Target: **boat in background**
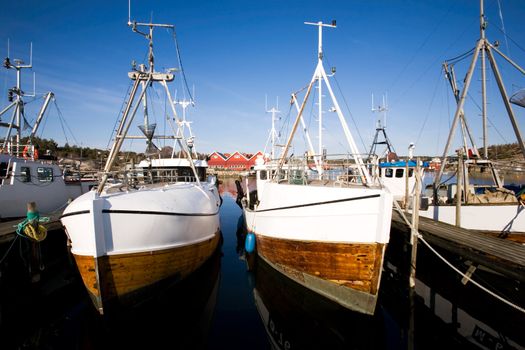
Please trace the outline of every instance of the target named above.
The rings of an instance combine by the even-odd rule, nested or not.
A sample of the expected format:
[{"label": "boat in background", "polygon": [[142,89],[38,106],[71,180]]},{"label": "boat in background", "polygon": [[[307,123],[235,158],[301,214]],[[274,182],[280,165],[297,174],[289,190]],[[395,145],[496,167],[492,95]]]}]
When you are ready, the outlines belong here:
[{"label": "boat in background", "polygon": [[[457,105],[454,117],[441,160],[441,165],[432,185],[428,186],[423,196],[428,198],[429,205],[419,210],[419,215],[442,222],[459,226],[463,228],[485,232],[489,231],[503,237],[513,234],[525,234],[525,205],[512,190],[505,188],[497,167],[488,156],[487,137],[487,105],[485,60],[488,57],[519,146],[525,159],[525,144],[506,91],[493,52],[498,53],[514,67],[523,72],[525,71],[501,52],[487,40],[485,33],[487,25],[484,14],[483,1],[480,0],[480,37],[475,48],[471,51],[472,59],[461,90],[457,87],[454,66],[459,60],[467,57],[467,54],[443,63],[444,71],[452,89]],[[481,60],[481,79],[483,135],[483,155],[478,150],[475,140],[465,116],[464,105],[479,56]],[[447,167],[450,149],[458,123],[461,123],[462,143],[457,150],[451,166]],[[488,174],[489,180],[482,183],[474,181],[475,174]],[[445,168],[453,170],[456,174],[443,181]]]},{"label": "boat in background", "polygon": [[46,92],[43,97],[44,101],[39,111],[26,142],[23,142],[23,131],[29,123],[27,119],[24,97],[35,97],[35,94],[26,94],[22,89],[22,70],[32,68],[32,63],[26,64],[20,59],[11,60],[8,56],[4,61],[3,68],[16,70],[17,85],[8,91],[8,105],[0,111],[0,118],[11,110],[12,116],[8,122],[0,122],[0,126],[7,131],[0,144],[0,220],[6,220],[20,218],[26,216],[28,202],[34,202],[41,213],[59,212],[64,209],[68,202],[88,191],[96,182],[73,180],[65,176],[55,157],[40,153],[33,141],[50,103],[55,99],[54,92]]},{"label": "boat in background", "polygon": [[[155,71],[153,57],[153,32],[155,28],[163,28],[173,31],[174,25],[129,22],[133,32],[143,35],[148,41],[149,47],[148,63],[136,66],[128,73],[132,86],[98,188],[76,199],[65,210],[61,220],[71,241],[71,250],[87,290],[99,312],[103,313],[112,304],[122,304],[135,303],[143,291],[150,290],[167,279],[185,279],[207,261],[219,245],[220,234],[219,208],[221,204],[216,178],[206,174],[206,161],[193,159],[192,152],[193,138],[186,137],[168,86],[174,79],[174,68],[163,73]],[[142,138],[146,140],[149,158],[133,171],[113,172],[113,166],[125,138],[132,139]],[[146,92],[160,85],[165,96],[166,120],[170,125],[174,135],[155,135],[155,124],[149,124],[148,112],[151,101]],[[159,148],[153,143],[153,139],[172,140],[179,148],[183,158],[177,158],[173,152],[172,159],[161,159],[156,154]],[[144,124],[139,126],[143,136],[127,135],[134,117],[141,104],[144,112]],[[141,33],[139,28],[148,28],[148,33]],[[113,177],[113,184],[108,180]],[[159,95],[158,91],[151,95]]]},{"label": "boat in background", "polygon": [[[312,290],[352,310],[367,314],[374,314],[376,306],[385,248],[389,240],[392,209],[392,195],[370,174],[357,148],[335,96],[323,66],[322,35],[323,27],[335,28],[335,22],[328,24],[318,23],[304,23],[317,26],[319,33],[318,63],[302,104],[298,107],[296,95],[292,94],[292,100],[296,105],[298,113],[291,132],[278,160],[259,158],[254,168],[256,179],[256,192],[249,192],[246,179],[245,197],[241,200],[246,225],[249,232],[246,242],[247,252],[256,251],[258,256],[279,272]],[[337,114],[350,151],[344,155],[327,155],[323,153],[321,131],[319,134],[319,153],[314,152],[312,146],[305,157],[288,157],[287,153],[312,89],[317,82],[319,115],[322,115],[322,91],[323,81],[328,89],[334,106],[332,110]],[[323,121],[319,118],[321,130]]]}]

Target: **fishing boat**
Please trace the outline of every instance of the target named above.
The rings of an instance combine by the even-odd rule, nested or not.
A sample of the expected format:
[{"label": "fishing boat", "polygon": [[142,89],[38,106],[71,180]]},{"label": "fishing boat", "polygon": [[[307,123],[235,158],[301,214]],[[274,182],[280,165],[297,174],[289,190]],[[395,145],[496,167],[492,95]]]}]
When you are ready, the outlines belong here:
[{"label": "fishing boat", "polygon": [[6,134],[0,144],[0,220],[16,219],[25,216],[27,203],[34,202],[41,213],[48,213],[63,210],[69,201],[88,191],[95,182],[84,182],[66,177],[56,158],[45,154],[40,154],[34,140],[51,102],[55,102],[55,96],[53,92],[48,92],[43,95],[43,101],[27,139],[23,134],[23,130],[30,125],[25,98],[37,97],[35,93],[27,93],[22,90],[22,73],[24,69],[32,69],[32,57],[28,65],[19,59],[12,59],[8,57],[4,60],[3,67],[7,69],[16,71],[16,86],[8,90],[8,105],[0,111],[0,118],[8,112],[12,113],[9,121],[0,121],[0,127],[6,129]]},{"label": "fishing boat", "polygon": [[[496,52],[521,72],[525,72],[522,68],[505,55],[494,45],[489,42],[485,32],[487,25],[484,12],[483,0],[480,0],[480,37],[474,50],[471,50],[472,56],[469,69],[466,74],[462,90],[457,85],[453,66],[467,55],[447,61],[443,65],[444,71],[449,82],[457,104],[455,114],[441,160],[441,166],[432,183],[422,195],[427,197],[430,205],[420,209],[419,215],[439,221],[469,229],[495,233],[504,237],[510,234],[525,234],[525,207],[522,199],[517,197],[514,192],[504,187],[503,181],[495,164],[488,156],[487,147],[487,114],[486,59],[488,58],[503,101],[522,153],[525,159],[525,144],[512,107],[511,102],[519,105],[517,96],[513,99],[509,98],[495,59]],[[483,145],[481,155],[465,115],[464,107],[478,58],[481,62],[481,80]],[[461,124],[461,137],[462,143],[457,149],[454,157],[448,156],[455,133],[457,124]],[[482,182],[475,180],[475,175],[485,175],[489,177]],[[445,168],[450,169],[453,176],[443,179]]]},{"label": "fishing boat", "polygon": [[[372,315],[375,311],[385,249],[389,239],[392,205],[392,195],[369,173],[363,158],[359,152],[334,94],[323,65],[322,34],[323,27],[336,28],[335,21],[330,24],[304,22],[318,27],[319,47],[317,67],[307,88],[303,101],[299,107],[296,94],[292,94],[292,100],[299,112],[278,160],[260,157],[254,167],[256,179],[256,191],[247,190],[242,202],[245,223],[249,232],[246,241],[247,253],[254,252],[272,267],[289,278],[326,297],[352,310]],[[287,156],[288,151],[308,99],[314,85],[317,85],[319,120],[322,115],[322,87],[326,86],[334,106],[331,110],[336,112],[349,148],[348,155],[330,155],[323,153],[322,136],[319,132],[319,153],[310,149],[304,158]]]},{"label": "fishing boat", "polygon": [[[185,135],[182,121],[179,117],[167,83],[174,81],[174,68],[162,73],[155,71],[153,56],[153,33],[155,28],[163,28],[174,32],[174,25],[130,22],[128,24],[134,32],[144,36],[149,43],[147,64],[134,65],[128,75],[132,86],[98,188],[76,199],[65,210],[61,219],[71,243],[71,250],[86,288],[100,314],[113,304],[127,304],[135,302],[147,290],[151,290],[167,279],[184,279],[206,262],[217,248],[220,240],[219,208],[221,203],[216,178],[206,173],[207,162],[194,159],[191,149],[194,141]],[[146,139],[148,159],[122,174],[112,171],[124,139]],[[160,85],[165,96],[167,109],[166,120],[173,130],[173,135],[155,135],[155,125],[149,123],[148,113],[150,101],[145,91]],[[173,141],[181,150],[177,153],[173,152],[171,159],[162,159],[158,154],[158,147],[153,143],[156,139]],[[144,114],[144,124],[138,126],[144,135],[129,135],[128,131],[141,104]],[[148,28],[146,33],[141,32],[140,28]]]}]

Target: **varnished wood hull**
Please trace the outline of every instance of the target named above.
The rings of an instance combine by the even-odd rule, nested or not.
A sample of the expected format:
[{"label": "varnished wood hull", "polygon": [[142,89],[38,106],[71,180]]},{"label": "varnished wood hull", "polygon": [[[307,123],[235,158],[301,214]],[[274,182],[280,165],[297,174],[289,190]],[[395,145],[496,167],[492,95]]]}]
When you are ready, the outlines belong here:
[{"label": "varnished wood hull", "polygon": [[217,247],[220,239],[220,233],[218,230],[212,238],[193,244],[163,250],[124,254],[108,255],[97,257],[74,254],[77,266],[86,288],[97,309],[102,313],[107,305],[121,301],[130,300],[141,291],[152,287],[168,279],[173,280],[182,280],[200,267],[213,254]]},{"label": "varnished wood hull", "polygon": [[293,240],[275,238],[256,234],[256,247],[258,255],[279,272],[310,289],[334,301],[351,310],[367,314],[373,314],[376,306],[385,248],[387,244],[375,243],[343,243]]}]

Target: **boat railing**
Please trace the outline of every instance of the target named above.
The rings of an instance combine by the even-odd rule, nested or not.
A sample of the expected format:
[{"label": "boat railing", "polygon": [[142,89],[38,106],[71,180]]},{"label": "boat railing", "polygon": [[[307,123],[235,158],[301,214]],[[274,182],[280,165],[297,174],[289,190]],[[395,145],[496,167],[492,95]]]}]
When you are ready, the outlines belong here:
[{"label": "boat railing", "polygon": [[[108,181],[115,183],[121,183],[131,187],[136,187],[145,185],[158,184],[181,183],[195,183],[197,180],[193,173],[183,170],[171,168],[149,168],[145,169],[138,168],[134,169],[128,169],[120,171],[113,171],[108,173]],[[101,172],[96,176],[99,180],[101,177]],[[205,181],[202,178],[201,181]]]},{"label": "boat railing", "polygon": [[323,155],[322,170],[318,169],[312,156],[296,157],[290,157],[287,162],[283,165],[281,169],[272,171],[273,175],[272,177],[273,181],[291,183],[289,184],[306,185],[315,182],[331,182],[338,186],[357,184],[362,184],[362,178],[358,166],[352,157],[346,154],[336,154],[332,155]]}]

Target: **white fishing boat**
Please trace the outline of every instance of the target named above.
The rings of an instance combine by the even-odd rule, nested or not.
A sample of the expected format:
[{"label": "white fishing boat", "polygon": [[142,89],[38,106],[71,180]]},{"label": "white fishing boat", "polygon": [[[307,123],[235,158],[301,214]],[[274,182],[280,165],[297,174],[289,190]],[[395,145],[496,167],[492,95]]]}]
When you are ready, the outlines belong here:
[{"label": "white fishing boat", "polygon": [[[99,312],[103,313],[106,307],[114,302],[119,304],[134,300],[143,291],[154,287],[167,279],[184,279],[204,263],[217,248],[220,238],[219,208],[221,203],[215,177],[206,175],[206,161],[194,159],[191,150],[192,142],[185,136],[182,120],[178,117],[168,84],[174,80],[173,68],[164,73],[155,71],[153,59],[153,32],[156,27],[174,31],[173,25],[130,22],[127,24],[136,32],[146,37],[149,43],[148,64],[135,67],[128,75],[131,80],[132,88],[117,130],[101,181],[96,191],[89,192],[73,201],[65,210],[61,220],[71,241],[71,250],[87,290]],[[171,159],[161,159],[157,156],[140,163],[135,172],[126,172],[112,184],[108,182],[113,166],[125,138],[147,140],[148,152],[155,153],[154,139],[173,140],[180,148],[183,158],[177,158],[174,151]],[[155,125],[149,124],[147,90],[160,84],[169,109],[165,115],[173,130],[173,135],[161,136],[154,135]],[[127,135],[135,115],[142,104],[144,113],[144,125],[139,126],[144,136]],[[148,33],[139,32],[139,28],[148,28]]]},{"label": "white fishing boat", "polygon": [[[389,239],[392,205],[392,197],[369,172],[357,148],[335,96],[323,66],[322,31],[324,27],[335,28],[335,22],[328,24],[317,22],[308,24],[317,26],[319,35],[318,63],[300,108],[295,94],[291,97],[297,107],[298,114],[278,161],[260,158],[254,169],[256,173],[256,192],[247,193],[242,200],[243,211],[247,228],[251,232],[247,235],[246,246],[248,252],[254,249],[260,257],[276,270],[312,290],[352,310],[372,315],[375,310],[385,249]],[[312,146],[304,159],[288,157],[287,153],[303,113],[308,98],[315,85],[317,85],[320,130],[319,135],[319,152],[314,152]],[[322,133],[322,86],[327,88],[333,104],[332,111],[336,112],[349,149],[348,154],[332,156],[323,154]]]},{"label": "white fishing boat", "polygon": [[29,125],[25,97],[36,97],[36,94],[25,93],[22,89],[22,70],[32,68],[32,59],[28,65],[19,59],[11,60],[8,56],[3,63],[3,68],[16,70],[16,86],[9,89],[8,94],[9,104],[0,111],[0,118],[10,111],[12,113],[9,121],[0,121],[0,127],[6,129],[6,133],[0,144],[0,220],[19,218],[26,215],[27,203],[34,202],[41,213],[49,213],[63,210],[69,201],[89,191],[94,182],[84,182],[67,178],[58,163],[56,158],[45,154],[38,154],[38,149],[33,142],[42,121],[50,104],[56,98],[52,92],[48,92],[43,95],[43,103],[39,110],[26,142],[23,142],[25,126]]},{"label": "white fishing boat", "polygon": [[[496,52],[521,72],[525,71],[487,40],[485,32],[487,25],[484,13],[483,0],[480,0],[480,37],[472,54],[470,66],[465,77],[462,89],[457,86],[453,67],[460,60],[469,56],[464,55],[443,64],[445,73],[450,83],[457,105],[454,117],[442,157],[441,166],[432,184],[423,195],[429,198],[430,205],[420,209],[419,215],[439,221],[474,230],[495,232],[502,236],[525,233],[525,208],[522,200],[518,199],[513,191],[506,189],[495,165],[488,156],[487,147],[487,134],[486,59],[488,58],[503,101],[522,153],[525,159],[525,145],[511,102],[517,103],[520,98],[510,99],[507,93],[494,56]],[[479,152],[464,112],[465,103],[478,58],[481,60],[480,80],[481,84],[482,105],[483,153]],[[462,143],[458,148],[451,169],[455,175],[443,180],[443,175],[449,158],[449,152],[458,123],[461,123]],[[489,174],[489,180],[483,183],[474,180],[476,175]]]}]

